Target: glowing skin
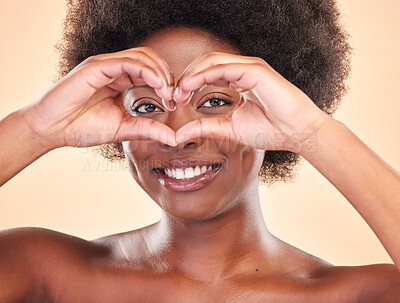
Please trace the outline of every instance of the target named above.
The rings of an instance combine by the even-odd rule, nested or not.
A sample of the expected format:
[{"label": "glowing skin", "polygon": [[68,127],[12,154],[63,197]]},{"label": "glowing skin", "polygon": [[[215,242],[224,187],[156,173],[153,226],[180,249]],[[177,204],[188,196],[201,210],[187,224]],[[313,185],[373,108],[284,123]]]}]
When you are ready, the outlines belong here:
[{"label": "glowing skin", "polygon": [[[264,151],[255,149],[232,142],[207,139],[196,139],[173,148],[169,146],[150,141],[130,141],[123,144],[132,174],[141,187],[159,204],[161,208],[172,216],[181,219],[198,221],[214,217],[237,203],[249,204],[246,197],[251,183],[257,184],[257,175],[262,163]],[[241,101],[240,94],[232,89],[208,85],[192,93],[190,103],[186,106],[170,112],[163,107],[161,100],[150,87],[143,86],[134,88],[124,94],[124,103],[127,108],[139,102],[143,102],[152,104],[147,114],[143,104],[140,110],[144,111],[135,115],[152,119],[163,123],[175,131],[189,122],[198,119],[215,115],[230,115]],[[238,53],[230,46],[212,39],[201,31],[191,31],[179,30],[170,35],[162,32],[144,41],[141,45],[153,48],[169,65],[175,76],[175,82],[189,64],[196,58],[204,53],[214,51],[221,51],[229,53]],[[204,188],[196,191],[190,191],[183,193],[170,190],[158,182],[158,178],[152,169],[160,162],[166,162],[176,158],[183,159],[194,159],[213,162],[224,163],[214,180]],[[207,98],[219,98],[227,98],[232,104],[214,101],[214,108]]]},{"label": "glowing skin", "polygon": [[[51,133],[41,144],[52,149],[59,147],[61,138],[82,147],[89,143],[80,140],[95,129],[99,139],[92,144],[103,144],[111,130],[115,131],[114,142],[125,141],[123,145],[133,177],[163,210],[162,220],[144,228],[89,241],[49,230],[29,228],[7,230],[0,233],[0,302],[91,302],[102,303],[161,302],[279,302],[397,302],[400,295],[400,275],[394,264],[379,264],[363,266],[333,266],[274,237],[265,226],[259,203],[257,177],[265,151],[232,142],[193,136],[175,146],[175,131],[188,123],[199,124],[196,119],[214,116],[214,122],[231,113],[240,102],[240,95],[229,89],[203,85],[200,75],[196,81],[186,78],[186,86],[195,85],[197,89],[185,100],[182,92],[174,112],[168,98],[172,95],[171,85],[178,83],[177,78],[196,57],[206,52],[219,52],[218,60],[238,59],[234,49],[203,31],[184,28],[172,30],[162,30],[149,36],[142,44],[152,48],[136,48],[111,54],[104,54],[85,61],[67,77],[55,85],[32,108],[47,119],[30,119],[45,136],[47,129],[42,122],[50,124]],[[318,131],[318,150],[301,154],[342,193],[370,225],[399,267],[399,219],[400,176],[342,124],[331,118]],[[3,183],[32,161],[33,151],[41,148],[34,131],[26,125],[25,108],[0,121],[0,146],[5,147],[0,154],[0,164]],[[254,73],[255,64],[238,71],[261,77],[264,82],[275,83],[270,91],[257,90],[259,95],[271,93],[275,98],[259,98],[264,102],[275,106],[279,123],[288,125],[297,119],[285,113],[296,108],[307,109],[307,100],[280,77],[271,77],[263,68]],[[235,113],[248,114],[256,128],[263,126],[264,112],[256,117],[249,107],[239,107]],[[228,129],[223,126],[204,125],[213,138]],[[123,94],[124,106],[115,91],[122,92],[131,87],[133,78],[138,87]],[[233,65],[218,68],[230,76],[237,71]],[[246,135],[252,135],[252,126],[239,123]],[[79,109],[80,116],[70,115],[71,104]],[[72,131],[64,127],[65,117],[70,118]],[[297,122],[307,120],[306,111],[298,115]],[[210,174],[208,181],[195,181],[203,175]],[[227,104],[217,99],[223,95],[230,100]],[[115,78],[104,77],[104,70],[113,74]],[[294,106],[281,106],[285,98],[290,103]],[[212,75],[215,70],[202,73]],[[87,106],[90,101],[98,106]],[[134,105],[143,101],[150,104]],[[95,94],[92,87],[99,87]],[[169,67],[175,75],[173,80]]]}]

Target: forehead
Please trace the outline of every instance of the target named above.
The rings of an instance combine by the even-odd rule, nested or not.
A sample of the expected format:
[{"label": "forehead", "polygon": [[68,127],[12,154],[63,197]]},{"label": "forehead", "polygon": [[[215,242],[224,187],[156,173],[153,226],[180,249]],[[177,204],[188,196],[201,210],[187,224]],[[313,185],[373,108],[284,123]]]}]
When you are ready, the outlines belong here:
[{"label": "forehead", "polygon": [[229,44],[220,40],[211,34],[203,30],[199,29],[179,27],[180,28],[170,28],[161,30],[154,33],[144,40],[140,45],[153,48],[167,63],[173,72],[176,79],[177,80],[186,67],[195,59],[201,55],[208,52],[223,52],[227,53],[238,54],[238,51]]}]

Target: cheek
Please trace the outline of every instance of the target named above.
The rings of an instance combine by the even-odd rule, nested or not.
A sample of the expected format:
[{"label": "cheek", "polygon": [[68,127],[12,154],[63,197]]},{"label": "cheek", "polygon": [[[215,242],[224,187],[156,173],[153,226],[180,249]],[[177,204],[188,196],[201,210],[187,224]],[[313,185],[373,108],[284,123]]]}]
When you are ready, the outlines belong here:
[{"label": "cheek", "polygon": [[246,186],[257,178],[258,178],[258,174],[263,162],[264,156],[264,150],[259,150],[246,146],[241,150],[240,157],[240,173],[243,177],[243,181],[246,180],[243,185]]},{"label": "cheek", "polygon": [[263,162],[264,156],[265,151],[230,141],[224,141],[206,140],[204,145],[208,145],[205,150],[211,149],[215,149],[227,155],[229,159],[227,163],[228,167],[226,168],[229,172],[231,174],[230,178],[238,179],[235,181],[241,184],[253,181],[254,178],[258,178],[258,174]]},{"label": "cheek", "polygon": [[148,158],[150,154],[150,150],[153,148],[155,143],[152,141],[138,140],[133,141],[126,141],[122,143],[126,159],[130,170],[132,175],[138,183],[142,183],[140,181],[142,178],[142,172],[149,168]]},{"label": "cheek", "polygon": [[260,149],[255,149],[250,147],[246,147],[246,149],[244,152],[245,157],[249,159],[247,165],[247,169],[250,175],[258,177],[258,173],[262,166],[262,165],[264,158],[265,151]]}]

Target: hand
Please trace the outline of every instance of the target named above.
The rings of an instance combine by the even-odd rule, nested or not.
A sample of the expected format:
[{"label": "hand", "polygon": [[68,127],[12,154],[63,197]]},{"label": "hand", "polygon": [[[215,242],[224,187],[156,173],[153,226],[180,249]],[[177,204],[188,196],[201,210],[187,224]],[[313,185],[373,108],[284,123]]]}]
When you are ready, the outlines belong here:
[{"label": "hand", "polygon": [[[150,85],[162,100],[171,100],[174,84],[174,80],[165,61],[150,48],[140,47],[114,53],[97,55],[87,59],[77,66],[66,76],[55,84],[35,102],[22,109],[24,119],[30,128],[50,150],[62,146],[85,147],[114,142],[119,142],[136,139],[150,139],[171,145],[175,145],[175,132],[165,125],[156,121],[141,117],[133,117],[127,113],[122,102],[121,92],[135,85]],[[166,108],[171,109],[171,101],[164,101]]]},{"label": "hand", "polygon": [[217,139],[235,140],[241,143],[258,149],[271,150],[287,150],[299,153],[302,145],[310,136],[315,134],[323,121],[330,117],[318,108],[309,97],[279,74],[261,58],[249,57],[223,53],[208,53],[196,59],[186,69],[179,80],[173,96],[177,107],[185,106],[190,100],[190,93],[207,84],[223,87],[229,87],[240,91],[244,100],[231,116],[204,118],[190,122],[177,131],[176,138],[178,143],[187,141],[197,137],[207,136]]}]

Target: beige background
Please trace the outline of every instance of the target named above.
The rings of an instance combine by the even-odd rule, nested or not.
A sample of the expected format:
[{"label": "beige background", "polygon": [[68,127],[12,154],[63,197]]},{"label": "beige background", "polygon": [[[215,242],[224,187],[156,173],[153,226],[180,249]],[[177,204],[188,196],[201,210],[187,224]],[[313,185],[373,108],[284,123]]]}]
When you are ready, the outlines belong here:
[{"label": "beige background", "polygon": [[[88,239],[141,227],[157,221],[160,217],[160,211],[156,205],[136,184],[128,173],[95,157],[85,149],[64,148],[50,152],[19,174],[0,189],[0,230],[22,226],[39,226],[71,234]],[[352,37],[352,44],[354,48],[353,71],[350,83],[350,91],[335,117],[343,122],[373,149],[396,169],[400,169],[400,136],[398,132],[400,128],[399,76],[400,32],[400,2],[396,0],[385,0],[383,6],[372,0],[339,0],[344,22]],[[353,208],[329,182],[312,167],[305,162],[295,183],[279,185],[271,189],[260,188],[262,205],[267,225],[275,235],[292,244],[337,265],[353,265],[384,262],[392,262],[369,227]],[[53,47],[60,36],[65,9],[64,0],[16,0],[10,1],[0,0],[0,87],[1,91],[0,112],[1,117],[33,101],[53,83],[57,55]]]}]

